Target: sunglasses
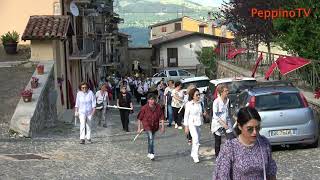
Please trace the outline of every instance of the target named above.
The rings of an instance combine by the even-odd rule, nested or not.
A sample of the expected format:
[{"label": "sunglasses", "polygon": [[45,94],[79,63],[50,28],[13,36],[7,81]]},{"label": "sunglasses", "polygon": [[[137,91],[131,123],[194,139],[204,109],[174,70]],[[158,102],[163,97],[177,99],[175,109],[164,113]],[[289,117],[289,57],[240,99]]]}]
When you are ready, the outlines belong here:
[{"label": "sunglasses", "polygon": [[249,126],[246,128],[248,133],[252,134],[254,131],[255,128],[256,132],[258,132],[262,129],[261,128],[260,126],[252,127],[254,126]]}]

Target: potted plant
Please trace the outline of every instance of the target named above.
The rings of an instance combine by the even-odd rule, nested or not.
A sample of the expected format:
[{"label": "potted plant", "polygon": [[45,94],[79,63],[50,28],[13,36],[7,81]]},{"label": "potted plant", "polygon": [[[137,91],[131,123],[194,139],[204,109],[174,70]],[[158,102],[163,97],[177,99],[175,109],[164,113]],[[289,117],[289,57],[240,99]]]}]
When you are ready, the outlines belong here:
[{"label": "potted plant", "polygon": [[31,85],[31,89],[32,88],[34,89],[38,87],[39,83],[39,79],[36,77],[32,77]]},{"label": "potted plant", "polygon": [[33,95],[32,89],[26,89],[22,91],[21,94],[22,97],[24,102],[31,102],[32,98],[32,93]]},{"label": "potted plant", "polygon": [[19,39],[19,34],[15,31],[11,31],[13,32],[8,32],[5,34],[1,36],[1,40],[5,50],[7,54],[16,54],[17,52],[17,46]]},{"label": "potted plant", "polygon": [[37,68],[37,73],[40,75],[44,74],[44,65],[38,65]]}]

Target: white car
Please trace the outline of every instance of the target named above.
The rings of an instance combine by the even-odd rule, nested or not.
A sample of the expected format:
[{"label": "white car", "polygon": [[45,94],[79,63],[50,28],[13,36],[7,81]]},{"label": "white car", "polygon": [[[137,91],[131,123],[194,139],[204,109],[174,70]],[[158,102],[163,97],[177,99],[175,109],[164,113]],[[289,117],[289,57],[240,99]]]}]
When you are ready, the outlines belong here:
[{"label": "white car", "polygon": [[203,94],[203,92],[206,92],[209,85],[209,83],[210,79],[208,77],[204,76],[199,76],[201,77],[193,77],[189,78],[181,79],[182,87],[182,91],[186,91],[186,90],[188,86],[193,84],[194,85],[199,89],[200,93]]},{"label": "white car", "polygon": [[178,81],[179,80],[183,78],[194,77],[195,75],[185,70],[179,69],[167,69],[163,70],[158,73],[154,74],[152,78],[151,77],[153,84],[157,84],[163,79],[165,83],[166,82],[170,80]]}]

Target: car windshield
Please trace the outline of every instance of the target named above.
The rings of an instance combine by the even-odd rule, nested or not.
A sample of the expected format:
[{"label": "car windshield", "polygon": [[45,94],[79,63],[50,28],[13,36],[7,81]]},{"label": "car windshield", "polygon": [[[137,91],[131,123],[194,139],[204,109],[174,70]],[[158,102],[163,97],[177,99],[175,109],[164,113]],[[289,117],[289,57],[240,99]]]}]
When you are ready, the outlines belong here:
[{"label": "car windshield", "polygon": [[194,81],[183,83],[183,85],[182,89],[187,89],[189,85],[194,85],[198,88],[207,87],[209,84],[209,80],[201,80],[197,81]]},{"label": "car windshield", "polygon": [[256,80],[247,80],[245,81],[235,81],[226,83],[227,87],[228,85],[229,93],[231,94],[235,94],[249,87],[251,87],[255,85],[256,84]]},{"label": "car windshield", "polygon": [[303,103],[299,94],[297,93],[274,93],[272,94],[271,94],[256,96],[256,104],[255,108],[259,111],[263,111],[278,110],[290,109],[303,108]]}]

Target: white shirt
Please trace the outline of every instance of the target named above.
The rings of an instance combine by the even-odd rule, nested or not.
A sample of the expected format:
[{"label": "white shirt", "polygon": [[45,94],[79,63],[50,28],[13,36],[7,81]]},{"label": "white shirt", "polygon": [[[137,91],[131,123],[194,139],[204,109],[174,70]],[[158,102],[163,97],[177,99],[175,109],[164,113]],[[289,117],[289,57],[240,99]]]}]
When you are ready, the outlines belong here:
[{"label": "white shirt", "polygon": [[145,92],[148,92],[149,86],[147,82],[145,82],[143,88],[144,93]]},{"label": "white shirt", "polygon": [[108,104],[108,100],[109,100],[108,96],[108,92],[106,90],[103,95],[101,90],[99,90],[98,92],[97,90],[95,97],[96,95],[96,100],[98,104],[102,102],[103,102],[105,108]]},{"label": "white shirt", "polygon": [[75,107],[78,108],[79,115],[80,114],[90,115],[95,107],[96,107],[96,98],[91,90],[89,90],[85,93],[81,91],[79,91],[77,92],[76,101]]},{"label": "white shirt", "polygon": [[184,125],[187,126],[201,126],[203,123],[202,107],[200,103],[201,102],[195,102],[192,100],[190,101],[188,101],[185,106],[184,121]]},{"label": "white shirt", "polygon": [[231,131],[232,127],[232,123],[230,118],[229,115],[229,109],[228,111],[229,105],[229,100],[228,98],[225,104],[219,95],[214,101],[213,104],[213,109],[212,107],[213,112],[212,119],[211,130],[212,132],[216,132],[218,129],[222,127],[222,126],[218,121],[218,120],[222,120],[225,121],[229,128],[228,131]]}]

